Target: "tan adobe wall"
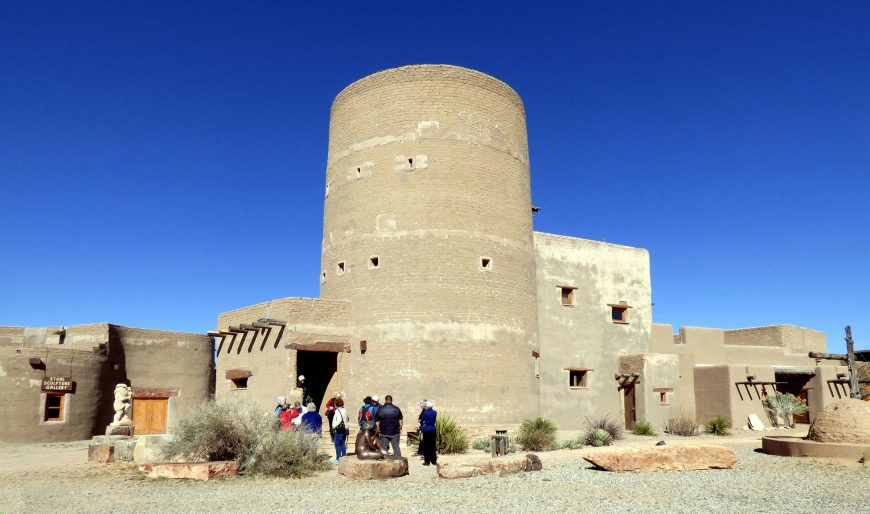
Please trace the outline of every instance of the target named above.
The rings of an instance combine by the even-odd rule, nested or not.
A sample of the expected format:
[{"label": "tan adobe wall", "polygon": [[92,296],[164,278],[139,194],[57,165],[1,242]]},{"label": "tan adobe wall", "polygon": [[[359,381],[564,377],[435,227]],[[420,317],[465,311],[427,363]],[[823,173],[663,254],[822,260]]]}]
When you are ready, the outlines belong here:
[{"label": "tan adobe wall", "polygon": [[[567,429],[581,429],[586,418],[608,415],[617,420],[624,420],[623,398],[615,374],[620,373],[619,356],[649,352],[651,333],[651,298],[648,251],[642,249],[536,232],[537,271],[541,385],[540,404],[541,415],[554,420],[558,426]],[[571,389],[566,368],[588,368],[588,388]],[[629,307],[627,324],[613,323],[611,309],[608,304],[618,304],[624,300]],[[574,287],[574,305],[563,306],[560,286]]]},{"label": "tan adobe wall", "polygon": [[645,354],[620,356],[620,373],[637,373],[641,376],[636,379],[622,379],[629,383],[634,384],[636,404],[636,419],[648,421],[658,430],[662,430],[670,417],[680,413],[680,404],[677,400],[685,395],[695,395],[693,390],[682,387],[680,377],[679,356],[672,354]]},{"label": "tan adobe wall", "polygon": [[[133,386],[177,389],[178,396],[170,401],[170,425],[174,411],[181,412],[210,397],[213,355],[209,336],[129,328],[101,323],[66,327],[16,328],[22,335],[19,345],[0,345],[0,415],[6,420],[0,432],[0,441],[43,442],[81,440],[103,433],[113,414],[114,389],[116,384],[129,381]],[[70,377],[75,384],[75,391],[64,396],[64,420],[60,422],[43,422],[45,395],[41,390],[42,376]],[[38,357],[44,364],[44,369],[35,368],[28,363],[30,357]],[[62,339],[55,333],[65,328],[65,334]],[[26,340],[35,346],[23,346]],[[10,333],[9,326],[0,332]]]},{"label": "tan adobe wall", "polygon": [[[392,394],[400,407],[414,409],[421,398],[436,399],[441,408],[466,424],[513,422],[537,413],[537,390],[532,352],[537,350],[537,328],[528,155],[524,109],[517,95],[505,84],[482,73],[453,66],[425,65],[391,69],[363,78],[345,89],[332,105],[324,212],[321,297],[351,301],[352,352],[345,360],[344,387],[356,403],[366,394]],[[367,341],[367,354],[359,353],[359,341]],[[489,269],[483,269],[481,258],[489,259]],[[379,260],[376,268],[369,262],[373,256]]]},{"label": "tan adobe wall", "polygon": [[[277,326],[267,333],[249,332],[243,339],[240,333],[233,342],[232,337],[226,337],[218,355],[216,375],[216,396],[231,395],[256,402],[266,409],[274,407],[277,395],[286,396],[293,401],[301,399],[301,391],[295,387],[297,351],[285,348],[290,343],[313,343],[325,341],[348,341],[349,302],[294,297],[275,300],[220,314],[218,318],[218,330],[225,330],[230,326],[249,324],[261,318],[269,318],[287,321],[283,334]],[[248,370],[253,374],[248,378],[247,389],[236,389],[231,380],[226,378],[227,370]],[[339,373],[330,390],[339,389],[341,385]],[[338,367],[341,372],[346,354],[339,354]]]},{"label": "tan adobe wall", "polygon": [[167,430],[171,434],[178,420],[183,418],[190,410],[213,396],[214,345],[211,337],[200,334],[123,327],[112,325],[110,330],[112,338],[119,343],[122,354],[116,352],[110,356],[110,363],[117,366],[129,383],[135,390],[142,389],[162,390],[175,395],[168,397]]},{"label": "tan adobe wall", "polygon": [[813,351],[824,352],[826,343],[824,333],[791,325],[776,325],[772,326],[743,328],[724,331],[724,341],[725,345],[742,346],[763,346],[787,348],[792,351],[801,353]]}]

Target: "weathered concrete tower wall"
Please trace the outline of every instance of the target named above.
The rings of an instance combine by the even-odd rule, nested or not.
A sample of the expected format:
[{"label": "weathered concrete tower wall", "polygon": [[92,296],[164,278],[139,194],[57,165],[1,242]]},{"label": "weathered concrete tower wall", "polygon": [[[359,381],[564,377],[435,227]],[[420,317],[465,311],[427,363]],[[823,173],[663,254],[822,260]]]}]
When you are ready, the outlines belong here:
[{"label": "weathered concrete tower wall", "polygon": [[[504,83],[484,74],[455,66],[423,65],[385,70],[352,83],[335,98],[331,115],[322,255],[321,298],[352,301],[350,312],[354,347],[344,371],[343,384],[355,404],[364,394],[392,394],[400,407],[413,408],[421,398],[433,398],[441,412],[448,412],[467,424],[514,423],[538,412],[538,389],[532,352],[537,350],[535,259],[533,247],[528,153],[524,108],[518,95]],[[360,341],[365,341],[366,353],[360,351]]]}]

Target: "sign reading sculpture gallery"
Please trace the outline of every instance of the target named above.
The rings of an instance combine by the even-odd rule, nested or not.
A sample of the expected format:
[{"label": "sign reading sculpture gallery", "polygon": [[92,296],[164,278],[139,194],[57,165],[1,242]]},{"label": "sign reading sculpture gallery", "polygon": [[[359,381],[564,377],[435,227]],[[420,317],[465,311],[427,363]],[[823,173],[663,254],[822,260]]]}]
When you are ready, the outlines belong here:
[{"label": "sign reading sculpture gallery", "polygon": [[72,393],[74,390],[74,383],[71,379],[71,377],[43,377],[42,380],[41,390],[44,392],[67,392]]}]

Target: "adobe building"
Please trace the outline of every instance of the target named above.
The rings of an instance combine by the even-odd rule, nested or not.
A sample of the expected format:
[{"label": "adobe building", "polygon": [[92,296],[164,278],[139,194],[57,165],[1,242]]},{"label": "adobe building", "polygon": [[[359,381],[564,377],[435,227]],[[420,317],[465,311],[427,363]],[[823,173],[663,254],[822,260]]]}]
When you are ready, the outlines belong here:
[{"label": "adobe building", "polygon": [[114,388],[119,382],[133,387],[132,418],[136,435],[170,433],[176,421],[213,394],[214,344],[212,338],[205,335],[130,328],[104,323],[62,327],[0,327],[0,416],[4,421],[0,430],[0,442],[47,442],[81,440],[103,434],[113,417]]},{"label": "adobe building", "polygon": [[652,323],[649,255],[647,250],[533,231],[529,160],[524,107],[519,95],[501,81],[477,71],[446,65],[417,65],[385,70],[356,81],[338,94],[332,106],[326,167],[320,298],[283,298],[219,314],[216,394],[253,399],[269,409],[279,395],[301,398],[297,375],[305,375],[307,391],[321,410],[331,391],[345,390],[354,409],[366,394],[390,395],[410,416],[422,398],[435,399],[438,412],[449,413],[467,427],[509,428],[537,414],[554,420],[562,429],[581,429],[586,418],[607,415],[624,419],[627,426],[643,418],[661,427],[668,417],[684,409],[701,417],[726,414],[739,428],[751,412],[765,419],[760,398],[772,390],[792,391],[809,399],[809,418],[843,393],[845,367],[819,364],[806,353],[826,349],[823,334],[791,325],[730,330],[683,327],[675,337],[670,326]]}]

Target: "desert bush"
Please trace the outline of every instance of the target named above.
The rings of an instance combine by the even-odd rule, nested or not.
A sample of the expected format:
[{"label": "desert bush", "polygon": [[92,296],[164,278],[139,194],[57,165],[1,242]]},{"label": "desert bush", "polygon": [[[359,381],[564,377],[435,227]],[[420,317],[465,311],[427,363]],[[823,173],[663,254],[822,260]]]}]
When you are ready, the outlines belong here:
[{"label": "desert bush", "polygon": [[252,404],[242,402],[235,398],[222,398],[203,403],[195,408],[177,424],[173,438],[164,445],[163,450],[164,457],[168,460],[181,459],[192,461],[209,461],[236,460],[243,463],[252,455],[259,441],[267,434],[275,431],[274,417]]},{"label": "desert bush", "polygon": [[491,452],[492,450],[491,439],[483,438],[475,440],[472,446],[475,450],[481,450],[487,452]]},{"label": "desert bush", "polygon": [[806,402],[790,393],[782,393],[773,391],[767,398],[762,400],[762,404],[771,422],[778,427],[780,418],[786,426],[794,427],[795,423],[793,418],[794,414],[804,414],[807,410]]},{"label": "desert bush", "polygon": [[450,454],[465,453],[468,449],[469,445],[469,441],[468,437],[457,422],[447,414],[439,414],[436,419],[436,446],[438,454]]},{"label": "desert bush", "polygon": [[235,460],[251,474],[287,477],[307,476],[316,471],[327,469],[327,455],[318,453],[319,438],[305,432],[278,432],[272,412],[265,413],[257,405],[232,398],[222,398],[206,402],[198,406],[177,424],[174,437],[163,446],[163,453],[166,460],[182,459],[192,461],[206,461]]},{"label": "desert bush", "polygon": [[556,441],[558,429],[554,423],[541,417],[538,417],[533,420],[530,419],[524,420],[520,428],[520,435],[516,438],[516,442],[526,451],[542,451],[546,449],[550,449]]},{"label": "desert bush", "polygon": [[622,423],[611,419],[608,415],[603,417],[600,417],[586,420],[587,431],[591,432],[596,429],[600,429],[604,430],[610,434],[613,440],[618,440],[623,438],[624,429]]},{"label": "desert bush", "polygon": [[590,446],[597,447],[608,446],[612,444],[614,439],[611,433],[604,429],[600,428],[594,428],[588,432],[585,438],[585,443]]},{"label": "desert bush", "polygon": [[636,422],[631,432],[636,435],[649,436],[657,436],[658,434],[650,422],[642,420]]},{"label": "desert bush", "polygon": [[665,431],[670,434],[684,436],[694,436],[698,435],[699,424],[697,420],[693,415],[684,412],[676,416],[668,419]]},{"label": "desert bush", "polygon": [[705,429],[708,433],[720,436],[725,436],[730,435],[730,431],[731,423],[730,419],[725,416],[717,415],[706,421],[705,425]]},{"label": "desert bush", "polygon": [[572,450],[581,448],[585,445],[583,439],[579,438],[577,439],[573,439],[565,441],[561,443],[561,449],[570,449]]},{"label": "desert bush", "polygon": [[262,437],[253,453],[244,464],[249,473],[268,476],[296,478],[310,476],[316,472],[330,469],[328,462],[330,456],[318,452],[320,438],[305,431],[291,431],[279,432],[271,431]]}]

